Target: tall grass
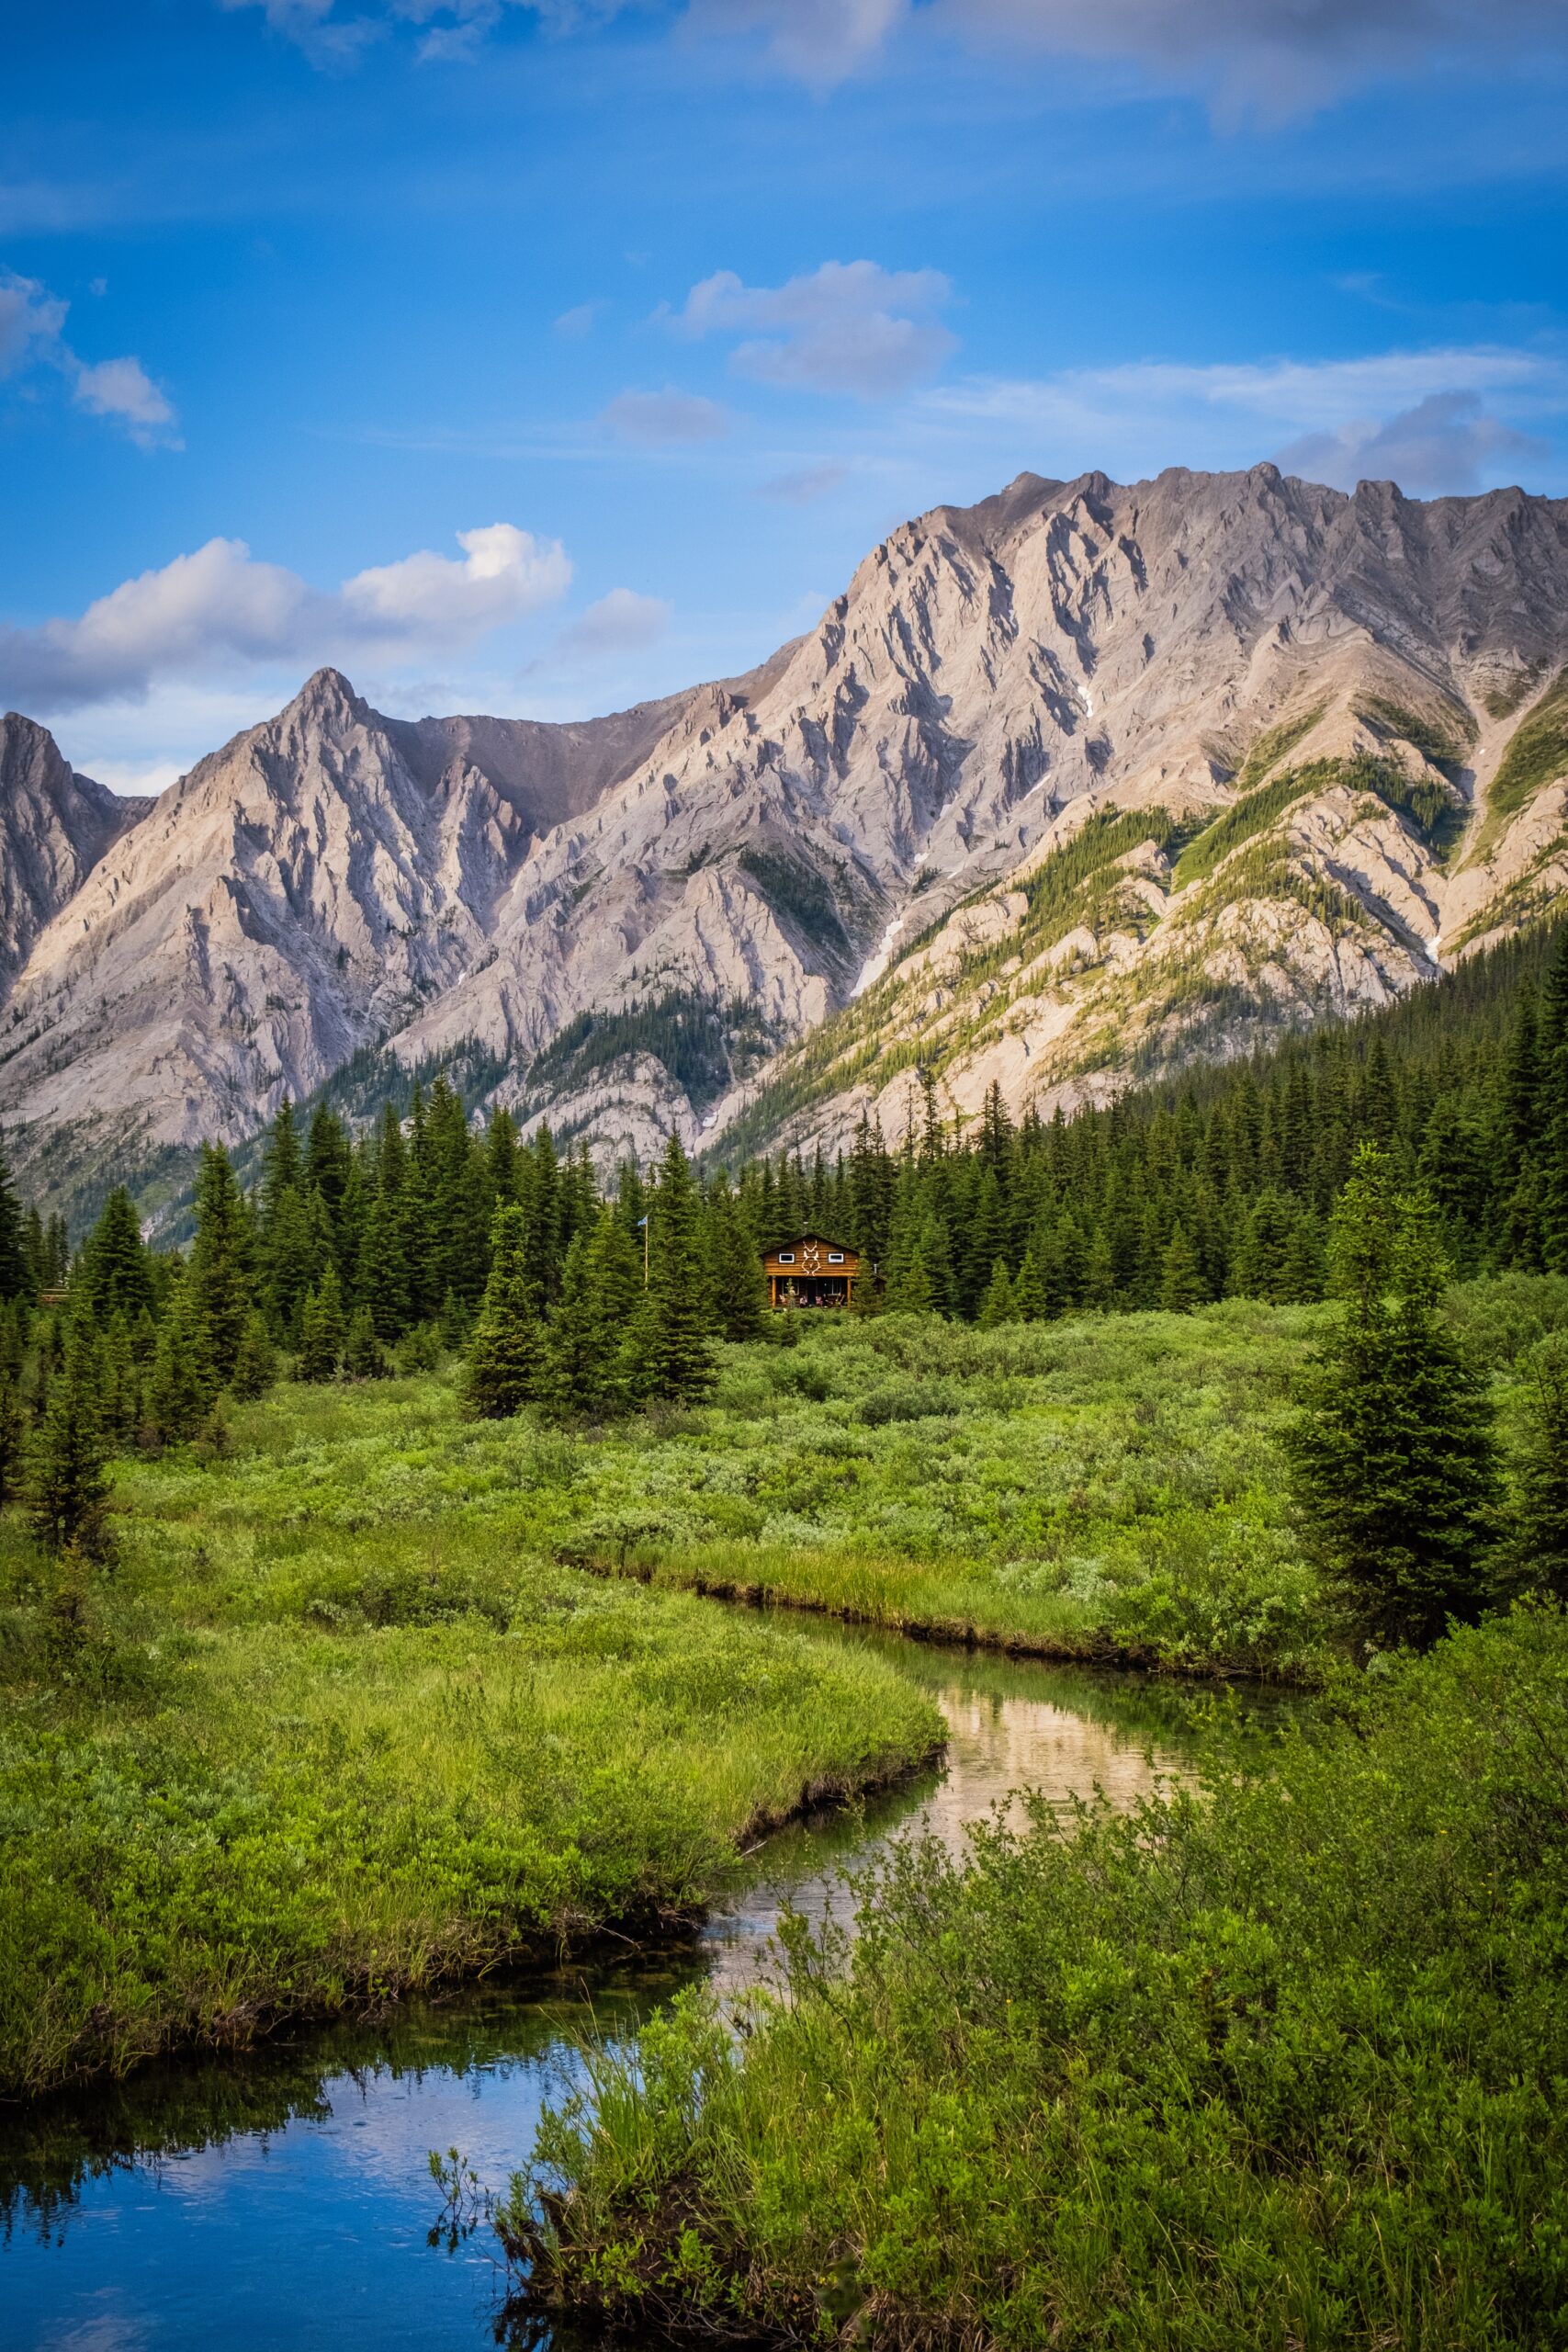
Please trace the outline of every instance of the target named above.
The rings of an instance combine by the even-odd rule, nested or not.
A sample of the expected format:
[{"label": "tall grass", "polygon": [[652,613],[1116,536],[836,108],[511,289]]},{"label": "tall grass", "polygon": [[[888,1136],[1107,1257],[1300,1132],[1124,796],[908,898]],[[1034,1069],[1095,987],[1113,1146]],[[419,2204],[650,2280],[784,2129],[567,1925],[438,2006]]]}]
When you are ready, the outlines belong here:
[{"label": "tall grass", "polygon": [[1172,1789],[1127,1819],[1091,1805],[1066,1838],[1043,1809],[1022,1836],[986,1832],[967,1864],[906,1849],[863,1887],[857,1940],[793,1929],[783,1996],[759,1996],[739,2039],[703,1996],[684,1996],[631,2054],[600,2052],[590,2093],[549,2119],[502,2218],[510,2250],[533,2266],[532,2297],[638,2334],[676,2329],[723,2340],[1186,2352],[1488,2352],[1568,2343],[1568,2136],[1560,2090],[1568,2048],[1560,1893],[1568,1859],[1568,1634],[1546,1613],[1492,1624],[1345,1695],[1337,1726],[1282,1738],[1271,1770],[1213,1768],[1201,1793]]},{"label": "tall grass", "polygon": [[656,1936],[692,1917],[733,1874],[740,1845],[807,1798],[867,1786],[930,1750],[942,1735],[936,1710],[880,1659],[819,1653],[776,1626],[588,1577],[527,1549],[531,1507],[579,1476],[572,1446],[520,1428],[473,1444],[446,1391],[434,1383],[331,1396],[287,1390],[241,1422],[237,1459],[127,1465],[118,1488],[118,1562],[107,1576],[49,1566],[7,1522],[0,1567],[0,2091],[28,2092],[182,2044],[240,2044],[289,2015],[325,2013],[504,1962],[547,1957],[606,1928]]}]

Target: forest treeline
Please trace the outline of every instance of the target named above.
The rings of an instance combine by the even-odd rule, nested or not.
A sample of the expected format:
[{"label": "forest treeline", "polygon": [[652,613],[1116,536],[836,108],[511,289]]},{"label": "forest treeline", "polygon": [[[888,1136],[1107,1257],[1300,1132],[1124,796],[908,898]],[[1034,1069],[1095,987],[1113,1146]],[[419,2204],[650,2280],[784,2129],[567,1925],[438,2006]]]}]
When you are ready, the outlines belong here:
[{"label": "forest treeline", "polygon": [[502,1414],[529,1400],[579,1416],[705,1393],[712,1340],[756,1337],[767,1316],[761,1253],[811,1229],[857,1249],[875,1272],[859,1285],[857,1311],[927,1311],[991,1325],[1089,1309],[1190,1308],[1229,1295],[1309,1302],[1325,1295],[1328,1219],[1362,1143],[1380,1147],[1398,1182],[1425,1192],[1441,1253],[1454,1273],[1568,1269],[1568,933],[1527,934],[1371,1016],[1074,1116],[1011,1122],[995,1087],[971,1130],[958,1131],[918,1073],[897,1138],[863,1118],[850,1149],[830,1160],[786,1153],[699,1175],[673,1137],[656,1169],[625,1165],[605,1192],[583,1148],[561,1154],[546,1125],[524,1140],[503,1109],[479,1129],[443,1077],[356,1136],[329,1106],[303,1121],[286,1102],[265,1140],[254,1189],[244,1192],[222,1147],[204,1148],[196,1183],[194,1240],[184,1254],[148,1248],[129,1192],[118,1190],[73,1256],[62,1224],[22,1208],[0,1168],[0,1494],[13,1482],[28,1425],[44,1421],[58,1381],[93,1396],[108,1442],[177,1442],[199,1431],[220,1396],[260,1394],[285,1357],[306,1381],[420,1369],[462,1348],[474,1409]]}]

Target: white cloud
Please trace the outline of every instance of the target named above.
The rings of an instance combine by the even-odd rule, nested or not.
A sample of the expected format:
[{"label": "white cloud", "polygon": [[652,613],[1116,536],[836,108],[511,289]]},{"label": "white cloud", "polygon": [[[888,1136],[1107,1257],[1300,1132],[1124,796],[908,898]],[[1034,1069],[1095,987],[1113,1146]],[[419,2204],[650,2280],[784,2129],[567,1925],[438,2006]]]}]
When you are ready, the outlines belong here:
[{"label": "white cloud", "polygon": [[998,451],[998,460],[1069,475],[1097,466],[1128,480],[1174,463],[1223,469],[1252,463],[1277,452],[1301,470],[1310,470],[1303,448],[1329,480],[1341,480],[1360,453],[1359,472],[1391,475],[1413,492],[1483,486],[1514,471],[1516,459],[1542,460],[1547,451],[1529,428],[1568,424],[1568,359],[1548,348],[1449,345],[1327,361],[1277,360],[1209,366],[1145,361],[1029,380],[977,379],[930,391],[920,405],[924,419],[960,430],[971,453],[979,442]]},{"label": "white cloud", "polygon": [[[678,20],[694,36],[759,43],[769,64],[814,88],[824,89],[874,64],[905,40],[936,39],[998,56],[1127,60],[1166,84],[1212,90],[1224,105],[1280,116],[1304,111],[1379,78],[1406,80],[1455,67],[1491,70],[1568,53],[1568,17],[1560,0],[1492,0],[1483,12],[1471,0],[689,0]],[[335,0],[218,0],[224,8],[260,7],[271,28],[295,41],[322,67],[341,67],[390,26],[413,27],[423,59],[468,62],[511,7],[524,9],[560,33],[592,29],[640,0],[344,0],[341,17]]]},{"label": "white cloud", "polygon": [[760,494],[784,503],[805,506],[829,493],[840,485],[847,477],[847,467],[836,461],[826,461],[781,474],[761,485]]},{"label": "white cloud", "polygon": [[558,315],[554,322],[554,331],[567,340],[581,340],[589,335],[603,307],[602,301],[595,300],[577,305]]},{"label": "white cloud", "polygon": [[52,358],[59,347],[59,338],[67,312],[67,304],[52,296],[37,281],[17,277],[8,272],[0,272],[0,375],[17,374],[39,358]]},{"label": "white cloud", "polygon": [[1349,491],[1360,480],[1393,480],[1409,495],[1427,496],[1474,492],[1517,459],[1539,459],[1548,454],[1544,442],[1510,427],[1484,410],[1477,392],[1451,390],[1427,395],[1419,403],[1382,422],[1372,419],[1304,435],[1278,451],[1276,460],[1284,470]]},{"label": "white cloud", "polygon": [[624,440],[646,446],[700,443],[724,436],[730,423],[726,409],[710,400],[666,387],[662,391],[627,390],[612,400],[602,413],[601,421]]},{"label": "white cloud", "polygon": [[542,541],[511,525],[500,524],[458,535],[461,560],[423,552],[355,574],[334,592],[318,592],[288,568],[254,560],[243,541],[220,538],[121,584],[73,619],[52,619],[34,628],[0,629],[0,691],[22,708],[48,713],[109,699],[142,697],[157,679],[288,661],[319,662],[362,652],[384,661],[420,659],[432,650],[467,644],[559,598],[570,582],[571,565],[558,541]]},{"label": "white cloud", "polygon": [[688,335],[745,335],[732,352],[732,363],[743,372],[768,384],[874,399],[888,397],[933,374],[957,344],[934,314],[953,300],[950,281],[938,270],[890,272],[865,259],[846,264],[830,261],[776,288],[748,288],[733,271],[720,271],[694,287],[673,323]]},{"label": "white cloud", "polygon": [[908,0],[692,0],[688,21],[698,34],[728,36],[761,33],[768,60],[784,72],[817,88],[833,86],[882,50],[889,34],[908,17]]},{"label": "white cloud", "polygon": [[614,589],[586,608],[558,641],[562,653],[592,659],[647,648],[660,641],[669,630],[672,608],[665,601],[622,587]]},{"label": "white cloud", "polygon": [[[1048,54],[1130,59],[1168,82],[1215,86],[1226,101],[1276,117],[1309,110],[1371,79],[1417,75],[1466,58],[1495,65],[1543,49],[1563,53],[1568,28],[1559,0],[1493,0],[1483,12],[1469,0],[933,0],[926,19],[933,28],[980,44]],[[783,14],[790,0],[776,0]]]},{"label": "white cloud", "polygon": [[120,421],[139,446],[148,447],[168,440],[176,417],[164,393],[150,379],[138,359],[129,356],[77,367],[73,390],[73,401],[91,413]]},{"label": "white cloud", "polygon": [[87,413],[119,424],[141,447],[179,446],[175,435],[175,411],[136,357],[126,356],[92,363],[82,360],[62,336],[69,306],[37,281],[0,269],[0,377],[20,375],[39,365],[53,369],[71,384],[73,401]]}]

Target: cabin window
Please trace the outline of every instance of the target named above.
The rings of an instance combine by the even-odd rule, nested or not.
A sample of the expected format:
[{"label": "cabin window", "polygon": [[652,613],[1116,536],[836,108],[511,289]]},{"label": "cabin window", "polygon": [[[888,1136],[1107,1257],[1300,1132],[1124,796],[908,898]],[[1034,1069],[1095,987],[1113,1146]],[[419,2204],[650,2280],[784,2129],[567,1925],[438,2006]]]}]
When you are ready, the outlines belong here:
[{"label": "cabin window", "polygon": [[778,1252],[780,1264],[793,1264],[795,1261],[795,1254],[793,1250],[787,1251],[782,1251]]},{"label": "cabin window", "polygon": [[831,1265],[841,1265],[844,1261],[844,1253],[829,1251],[828,1262]]}]

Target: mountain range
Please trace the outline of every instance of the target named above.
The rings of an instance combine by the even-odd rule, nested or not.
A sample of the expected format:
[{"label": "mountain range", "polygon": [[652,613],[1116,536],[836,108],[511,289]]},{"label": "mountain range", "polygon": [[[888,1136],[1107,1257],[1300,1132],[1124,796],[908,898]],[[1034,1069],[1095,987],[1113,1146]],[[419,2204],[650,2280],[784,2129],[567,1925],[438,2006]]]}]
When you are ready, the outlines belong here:
[{"label": "mountain range", "polygon": [[1014,1112],[1108,1099],[1129,1083],[1388,1000],[1551,907],[1568,880],[1568,503],[1506,490],[1423,503],[1373,481],[1346,495],[1259,467],[1245,473],[1059,482],[1027,474],[975,507],[940,507],[890,533],[810,631],[751,673],[581,724],[383,717],[325,669],[276,718],[239,734],[151,803],[120,799],[71,769],[44,729],[14,712],[0,722],[0,1120],[30,1182],[69,1204],[129,1173],[152,1188],[204,1136],[243,1143],[279,1103],[333,1089],[364,1109],[417,1072],[455,1068],[475,1103],[501,1102],[612,1159],[655,1150],[668,1131],[737,1153],[790,1141],[843,1143],[865,1110],[901,1134],[918,1071],[953,1116],[973,1115],[993,1080]]}]

